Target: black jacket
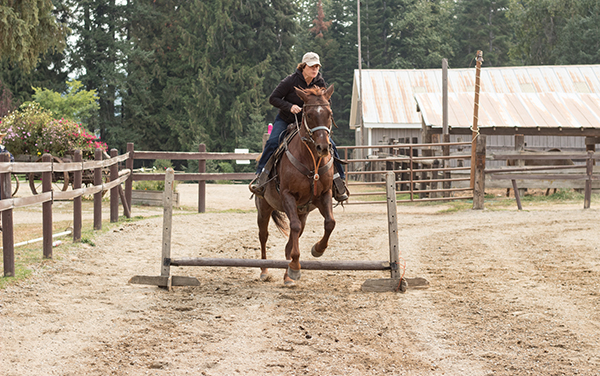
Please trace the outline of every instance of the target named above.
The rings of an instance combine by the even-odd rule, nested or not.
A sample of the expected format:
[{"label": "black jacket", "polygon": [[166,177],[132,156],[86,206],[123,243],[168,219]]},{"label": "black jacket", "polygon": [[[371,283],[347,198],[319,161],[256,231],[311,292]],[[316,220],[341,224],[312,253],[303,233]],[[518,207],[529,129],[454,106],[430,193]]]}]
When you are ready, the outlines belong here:
[{"label": "black jacket", "polygon": [[[291,112],[291,107],[295,104],[301,107],[303,106],[303,102],[298,96],[295,91],[295,87],[303,89],[316,86],[321,87],[326,87],[326,84],[320,72],[318,74],[308,86],[300,69],[282,80],[272,93],[269,99],[270,104],[280,109],[279,114],[281,118],[289,124],[295,122],[295,116]],[[297,114],[299,120],[302,113]]]}]

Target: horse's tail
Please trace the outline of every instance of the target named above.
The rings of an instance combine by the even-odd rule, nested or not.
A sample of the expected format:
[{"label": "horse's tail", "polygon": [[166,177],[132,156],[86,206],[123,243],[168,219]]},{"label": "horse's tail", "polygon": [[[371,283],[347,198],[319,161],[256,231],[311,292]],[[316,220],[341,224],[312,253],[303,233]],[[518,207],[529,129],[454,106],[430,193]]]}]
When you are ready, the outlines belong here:
[{"label": "horse's tail", "polygon": [[279,211],[275,210],[274,209],[271,215],[271,216],[276,226],[286,237],[289,236],[289,226],[286,220],[286,218],[285,214]]}]

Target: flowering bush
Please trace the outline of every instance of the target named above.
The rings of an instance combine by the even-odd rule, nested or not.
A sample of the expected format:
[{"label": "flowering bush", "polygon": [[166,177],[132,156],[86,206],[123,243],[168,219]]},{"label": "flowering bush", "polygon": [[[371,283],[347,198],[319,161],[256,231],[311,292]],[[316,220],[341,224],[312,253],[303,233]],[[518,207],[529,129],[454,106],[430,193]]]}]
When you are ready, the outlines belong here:
[{"label": "flowering bush", "polygon": [[60,119],[54,119],[51,112],[44,109],[37,103],[31,103],[4,117],[0,122],[0,132],[7,132],[3,142],[7,149],[14,155],[24,154],[29,155],[40,155],[47,153],[60,157],[69,154],[78,149],[82,150],[83,157],[89,159],[93,158],[95,149],[100,148],[106,151],[107,147],[106,143],[102,142],[94,135],[87,132],[80,124],[70,120]]}]

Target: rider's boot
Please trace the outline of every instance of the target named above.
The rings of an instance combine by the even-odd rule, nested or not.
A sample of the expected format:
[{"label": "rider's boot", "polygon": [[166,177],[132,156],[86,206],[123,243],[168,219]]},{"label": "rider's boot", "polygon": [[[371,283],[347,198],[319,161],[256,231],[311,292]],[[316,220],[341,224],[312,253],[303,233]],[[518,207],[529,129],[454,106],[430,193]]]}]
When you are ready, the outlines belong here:
[{"label": "rider's boot", "polygon": [[265,189],[269,174],[269,171],[263,169],[252,181],[249,186],[249,190],[257,196],[263,197],[264,195]]},{"label": "rider's boot", "polygon": [[348,200],[349,196],[349,192],[345,184],[344,180],[340,177],[339,173],[335,173],[333,179],[333,197],[336,201],[341,202]]}]

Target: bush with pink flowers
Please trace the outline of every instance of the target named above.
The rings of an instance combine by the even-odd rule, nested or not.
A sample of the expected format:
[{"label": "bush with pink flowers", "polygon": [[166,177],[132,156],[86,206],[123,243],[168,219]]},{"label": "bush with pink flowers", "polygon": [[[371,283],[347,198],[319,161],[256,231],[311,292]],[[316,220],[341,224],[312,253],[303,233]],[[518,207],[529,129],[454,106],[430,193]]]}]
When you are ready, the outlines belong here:
[{"label": "bush with pink flowers", "polygon": [[82,151],[83,157],[89,159],[93,158],[95,149],[100,148],[106,151],[107,145],[85,129],[82,125],[71,120],[61,119],[54,119],[51,112],[46,110],[33,102],[2,118],[0,122],[0,132],[6,132],[3,142],[7,149],[14,155],[21,154],[39,156],[47,152],[54,156],[61,157],[78,149]]}]

